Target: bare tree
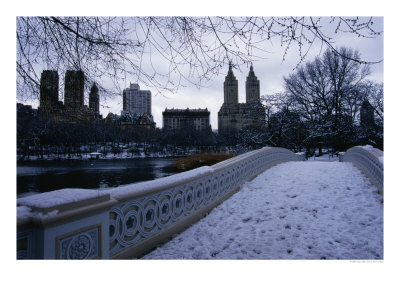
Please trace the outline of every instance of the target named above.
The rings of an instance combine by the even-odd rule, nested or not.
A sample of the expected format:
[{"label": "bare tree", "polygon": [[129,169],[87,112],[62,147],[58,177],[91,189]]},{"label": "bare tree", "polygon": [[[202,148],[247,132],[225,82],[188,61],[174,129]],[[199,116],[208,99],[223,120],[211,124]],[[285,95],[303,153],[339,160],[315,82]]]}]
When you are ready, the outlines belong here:
[{"label": "bare tree", "polygon": [[[361,18],[271,17],[134,17],[130,18],[114,17],[17,17],[17,94],[20,99],[37,98],[40,72],[44,69],[58,69],[61,83],[66,69],[78,69],[84,71],[87,81],[96,82],[102,94],[107,95],[121,92],[120,83],[128,77],[160,91],[175,91],[179,87],[188,83],[200,86],[218,74],[226,63],[230,62],[235,65],[239,66],[268,55],[269,43],[277,40],[284,49],[283,61],[291,47],[297,47],[299,54],[299,64],[304,61],[312,46],[317,42],[328,47],[335,53],[342,56],[348,54],[338,52],[334,46],[334,37],[338,32],[347,33],[355,37],[370,38],[382,34],[374,28],[374,20],[370,18]],[[358,57],[349,56],[348,59],[361,63],[375,63],[363,61]]]},{"label": "bare tree", "polygon": [[374,109],[374,111],[377,121],[383,124],[384,105],[383,104],[383,84],[381,83],[368,82],[367,84],[369,88],[368,99],[370,103]]},{"label": "bare tree", "polygon": [[337,50],[344,55],[339,55],[335,52],[329,49],[321,57],[317,57],[314,61],[307,63],[304,67],[302,66],[294,73],[284,78],[286,88],[297,104],[298,109],[309,126],[309,132],[315,138],[322,138],[330,140],[330,145],[334,148],[339,145],[348,131],[355,123],[355,119],[359,110],[360,105],[364,97],[362,91],[365,86],[366,78],[369,74],[369,70],[368,66],[362,66],[355,61],[361,56],[358,52],[344,47]]}]

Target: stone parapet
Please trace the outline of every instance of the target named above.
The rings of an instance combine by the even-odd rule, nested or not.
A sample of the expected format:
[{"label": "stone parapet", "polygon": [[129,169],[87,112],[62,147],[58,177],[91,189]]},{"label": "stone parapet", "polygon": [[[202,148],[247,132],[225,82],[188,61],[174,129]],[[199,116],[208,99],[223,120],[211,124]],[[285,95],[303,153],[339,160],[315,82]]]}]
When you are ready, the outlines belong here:
[{"label": "stone parapet", "polygon": [[359,146],[353,147],[349,149],[344,153],[340,153],[339,157],[339,161],[344,162],[351,162],[365,174],[378,189],[383,196],[383,151],[380,150],[367,145],[368,146]]},{"label": "stone parapet", "polygon": [[101,192],[90,190],[62,190],[41,194],[18,200],[17,217],[17,258],[38,259],[74,259],[113,258],[117,259],[139,257],[199,220],[206,214],[236,192],[244,182],[250,180],[268,168],[283,162],[303,160],[302,156],[282,148],[265,147],[232,158],[209,167],[203,167],[186,172],[155,180],[123,186]]}]

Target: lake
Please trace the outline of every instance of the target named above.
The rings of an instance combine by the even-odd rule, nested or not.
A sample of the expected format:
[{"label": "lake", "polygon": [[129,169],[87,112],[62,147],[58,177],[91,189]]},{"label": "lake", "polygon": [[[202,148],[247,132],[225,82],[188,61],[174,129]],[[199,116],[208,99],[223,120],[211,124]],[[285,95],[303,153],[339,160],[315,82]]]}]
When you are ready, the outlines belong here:
[{"label": "lake", "polygon": [[145,181],[172,175],[178,173],[173,166],[179,158],[136,158],[134,159],[87,160],[60,160],[38,161],[25,161],[17,163],[17,198],[39,193],[65,188],[101,189],[119,186],[141,181]]}]

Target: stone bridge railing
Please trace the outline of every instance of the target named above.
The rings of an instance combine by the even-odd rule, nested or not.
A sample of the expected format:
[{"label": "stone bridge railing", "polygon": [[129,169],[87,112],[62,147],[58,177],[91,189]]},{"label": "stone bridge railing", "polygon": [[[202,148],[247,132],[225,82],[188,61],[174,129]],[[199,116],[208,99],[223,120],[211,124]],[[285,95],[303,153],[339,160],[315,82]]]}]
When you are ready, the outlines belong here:
[{"label": "stone bridge railing", "polygon": [[26,197],[17,200],[17,259],[92,259],[99,258],[106,259],[113,258],[117,259],[139,257],[183,230],[200,219],[211,210],[237,191],[244,182],[253,178],[265,170],[280,163],[305,159],[303,154],[295,154],[287,149],[267,147],[240,155],[209,167],[203,167],[186,172],[155,180],[123,186],[117,188],[100,191],[95,190],[65,189]]},{"label": "stone bridge railing", "polygon": [[381,194],[383,194],[383,151],[382,151],[371,146],[357,146],[351,148],[344,153],[340,155],[339,160],[343,162],[351,162],[361,170],[365,174],[378,189]]}]

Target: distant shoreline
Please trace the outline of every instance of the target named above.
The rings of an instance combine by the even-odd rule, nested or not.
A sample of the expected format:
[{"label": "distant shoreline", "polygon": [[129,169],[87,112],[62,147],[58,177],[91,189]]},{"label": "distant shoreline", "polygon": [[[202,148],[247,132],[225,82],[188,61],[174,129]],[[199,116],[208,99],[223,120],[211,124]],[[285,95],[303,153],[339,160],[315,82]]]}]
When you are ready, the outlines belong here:
[{"label": "distant shoreline", "polygon": [[140,159],[163,158],[176,158],[188,156],[192,155],[193,154],[177,155],[154,155],[132,156],[117,155],[117,156],[112,155],[108,155],[97,158],[91,158],[85,154],[80,157],[76,155],[72,155],[70,158],[66,157],[47,157],[41,158],[38,156],[31,156],[28,158],[18,157],[17,155],[17,161],[19,162],[38,161],[50,161],[55,160],[59,161],[86,160],[111,160],[116,159],[120,160],[125,159]]}]

